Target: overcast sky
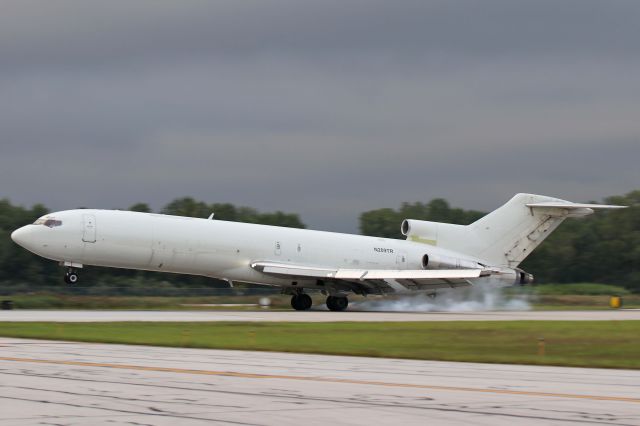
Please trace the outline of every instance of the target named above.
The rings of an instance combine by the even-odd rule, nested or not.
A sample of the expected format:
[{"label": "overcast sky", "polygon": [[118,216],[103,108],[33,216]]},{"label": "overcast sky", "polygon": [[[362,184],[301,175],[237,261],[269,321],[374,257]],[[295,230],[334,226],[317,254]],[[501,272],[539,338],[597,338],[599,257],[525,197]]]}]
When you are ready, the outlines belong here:
[{"label": "overcast sky", "polygon": [[227,202],[268,210],[296,211],[311,228],[356,232],[358,215],[365,210],[442,197],[459,207],[491,210],[518,192],[535,192],[584,202],[640,188],[640,1],[512,1],[399,1],[263,1],[47,1],[3,1],[0,9],[0,196],[25,206],[40,202],[55,210],[79,207],[122,208],[145,201],[157,210],[176,197],[190,196],[209,202]]}]

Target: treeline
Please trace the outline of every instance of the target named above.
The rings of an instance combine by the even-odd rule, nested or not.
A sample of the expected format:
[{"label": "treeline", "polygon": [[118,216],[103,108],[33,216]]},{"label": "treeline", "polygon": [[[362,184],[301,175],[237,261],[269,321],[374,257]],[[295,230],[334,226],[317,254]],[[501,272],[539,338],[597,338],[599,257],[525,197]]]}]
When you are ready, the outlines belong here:
[{"label": "treeline", "polygon": [[411,203],[403,203],[398,210],[387,208],[378,209],[365,212],[360,215],[360,232],[364,235],[400,239],[404,239],[401,230],[401,224],[404,219],[415,219],[466,225],[471,223],[484,216],[484,212],[472,210],[465,210],[458,208],[452,208],[446,200],[438,198],[426,204],[421,202]]},{"label": "treeline", "polygon": [[[582,219],[566,220],[520,267],[536,275],[536,281],[542,283],[597,282],[621,285],[640,293],[640,191],[634,191],[625,195],[606,198],[605,203],[628,205],[629,209],[600,212]],[[19,247],[10,240],[10,233],[19,227],[32,222],[49,211],[41,204],[28,208],[13,205],[7,200],[0,200],[0,293],[33,291],[44,288],[63,288],[60,282],[63,271],[55,263],[36,256]],[[383,208],[362,213],[360,217],[361,234],[401,239],[400,224],[406,218],[461,224],[469,224],[483,216],[484,212],[454,208],[444,199],[435,199],[427,203],[403,203],[399,209]],[[226,283],[207,278],[102,268],[86,268],[82,274],[82,286],[99,292],[101,288],[117,286],[120,293],[138,294],[141,287],[149,288],[149,294],[163,289],[225,287]],[[306,227],[297,214],[279,212],[260,212],[252,208],[217,203],[211,204],[185,197],[174,200],[162,209],[160,213],[205,218],[214,213],[216,219],[302,228]],[[151,212],[147,204],[137,203],[128,210]]]}]

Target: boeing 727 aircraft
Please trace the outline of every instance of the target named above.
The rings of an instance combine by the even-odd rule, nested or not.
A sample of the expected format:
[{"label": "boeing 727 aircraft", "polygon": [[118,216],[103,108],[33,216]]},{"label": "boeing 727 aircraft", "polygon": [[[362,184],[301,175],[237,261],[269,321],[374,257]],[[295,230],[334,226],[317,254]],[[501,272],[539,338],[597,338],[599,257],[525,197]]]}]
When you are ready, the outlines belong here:
[{"label": "boeing 727 aircraft", "polygon": [[233,222],[124,211],[81,209],[51,213],[13,232],[11,236],[16,243],[38,255],[58,262],[67,268],[65,282],[72,284],[79,282],[78,270],[87,265],[200,275],[226,280],[230,283],[250,283],[281,287],[285,293],[292,295],[291,304],[295,310],[308,310],[313,300],[304,290],[319,290],[327,296],[326,303],[329,310],[342,311],[348,307],[347,296],[352,293],[363,295],[416,292],[475,285],[485,282],[507,286],[531,283],[534,277],[517,267],[565,218],[585,216],[597,209],[621,208],[625,206],[581,204],[539,195],[517,194],[500,208],[467,226],[408,219],[400,225],[406,240],[390,239]]}]

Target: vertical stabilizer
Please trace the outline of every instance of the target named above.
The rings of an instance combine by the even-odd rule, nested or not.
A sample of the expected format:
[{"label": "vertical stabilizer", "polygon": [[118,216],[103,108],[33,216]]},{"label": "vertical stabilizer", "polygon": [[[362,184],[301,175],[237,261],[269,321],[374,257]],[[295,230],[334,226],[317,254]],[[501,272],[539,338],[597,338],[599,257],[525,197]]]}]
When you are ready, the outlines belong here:
[{"label": "vertical stabilizer", "polygon": [[[474,239],[473,255],[486,260],[493,264],[503,266],[516,267],[549,235],[570,215],[570,210],[552,208],[540,209],[529,207],[527,204],[548,203],[571,204],[567,201],[544,196],[529,194],[517,194],[504,205],[468,226]],[[593,211],[585,209],[580,215],[589,214]]]}]

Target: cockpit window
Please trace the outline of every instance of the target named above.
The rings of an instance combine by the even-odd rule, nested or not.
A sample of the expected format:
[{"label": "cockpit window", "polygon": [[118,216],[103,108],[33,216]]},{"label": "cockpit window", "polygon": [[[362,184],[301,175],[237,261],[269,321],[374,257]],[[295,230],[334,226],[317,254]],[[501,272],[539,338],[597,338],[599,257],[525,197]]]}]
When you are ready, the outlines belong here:
[{"label": "cockpit window", "polygon": [[61,226],[63,221],[55,219],[45,217],[37,219],[34,223],[34,225],[43,225],[51,228]]}]

